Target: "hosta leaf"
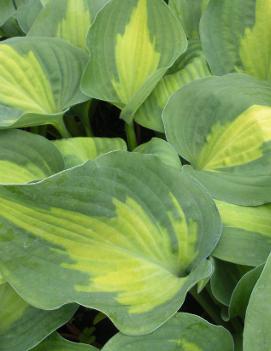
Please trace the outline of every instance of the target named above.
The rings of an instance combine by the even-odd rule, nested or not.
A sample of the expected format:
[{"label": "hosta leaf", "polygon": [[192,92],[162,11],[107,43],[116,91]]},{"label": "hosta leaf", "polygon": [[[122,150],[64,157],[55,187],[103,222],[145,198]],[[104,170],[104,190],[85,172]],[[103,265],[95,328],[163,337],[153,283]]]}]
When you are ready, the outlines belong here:
[{"label": "hosta leaf", "polygon": [[83,91],[89,96],[111,102],[122,109],[122,116],[127,122],[131,122],[134,114],[169,68],[186,49],[187,43],[184,32],[181,25],[162,0],[112,0],[99,13],[96,20],[89,33],[88,42],[91,58],[82,80]]},{"label": "hosta leaf", "polygon": [[208,4],[209,0],[169,0],[169,5],[176,15],[177,15],[181,22],[189,39],[195,39],[195,38],[199,39],[199,25],[201,17],[206,8]]},{"label": "hosta leaf", "polygon": [[44,7],[36,19],[28,34],[31,36],[37,36],[58,37],[68,41],[75,46],[82,48],[86,48],[86,40],[88,31],[98,12],[109,0],[49,0]]},{"label": "hosta leaf", "polygon": [[173,147],[172,146],[172,145],[162,139],[158,138],[153,138],[148,142],[139,146],[133,151],[138,152],[145,154],[154,155],[158,157],[163,163],[169,166],[179,169],[183,168],[182,167],[181,161],[177,153]]},{"label": "hosta leaf", "polygon": [[4,32],[5,37],[20,36],[24,34],[22,31],[23,27],[19,22],[18,19],[22,20],[22,24],[26,25],[31,22],[31,18],[33,18],[38,10],[41,6],[40,0],[1,0],[0,17],[0,27],[1,25]]},{"label": "hosta leaf", "polygon": [[245,274],[241,278],[233,291],[230,301],[229,311],[228,316],[228,320],[238,316],[244,318],[251,293],[263,269],[263,264],[251,270]]},{"label": "hosta leaf", "polygon": [[119,151],[111,153],[33,185],[15,186],[1,186],[0,191],[0,258],[2,272],[4,276],[28,302],[40,308],[51,309],[75,301],[83,305],[97,309],[107,314],[121,331],[130,334],[145,334],[155,329],[163,323],[179,309],[183,302],[187,291],[200,280],[209,276],[212,267],[205,258],[211,254],[219,239],[221,231],[221,223],[216,209],[208,194],[198,183],[193,181],[174,168],[166,166],[154,156]]},{"label": "hosta leaf", "polygon": [[118,334],[109,341],[101,351],[136,351],[141,350],[170,351],[174,351],[178,350],[183,351],[212,351],[216,350],[225,351],[233,351],[233,341],[229,332],[225,329],[223,327],[211,325],[203,319],[195,315],[183,313],[178,313],[166,323],[166,324],[150,335],[142,336],[136,338]]},{"label": "hosta leaf", "polygon": [[82,50],[78,49],[59,39],[53,38],[15,38],[1,42],[0,47],[0,128],[21,127],[43,124],[57,124],[62,117],[63,113],[72,106],[87,99],[79,90],[79,83],[82,71],[86,61],[86,55]]},{"label": "hosta leaf", "polygon": [[271,339],[270,329],[271,319],[271,305],[270,301],[271,297],[271,282],[270,278],[271,274],[271,256],[269,256],[261,275],[258,280],[252,292],[246,312],[244,334],[244,351],[270,351]]},{"label": "hosta leaf", "polygon": [[230,300],[234,289],[239,281],[243,275],[247,270],[247,268],[226,262],[218,260],[214,260],[215,264],[215,269],[210,281],[211,290],[215,298],[222,304],[226,306],[230,305]]},{"label": "hosta leaf", "polygon": [[45,178],[64,169],[64,162],[62,156],[54,145],[49,141],[43,137],[20,130],[9,130],[7,131],[0,131],[0,184],[13,183],[25,183]]},{"label": "hosta leaf", "polygon": [[167,72],[165,76],[160,81],[151,94],[135,114],[135,118],[136,122],[145,127],[158,131],[163,132],[164,128],[162,120],[162,112],[170,97],[184,86],[194,80],[205,77],[210,75],[210,73],[206,60],[203,55],[198,41],[191,41],[189,45],[188,49]]},{"label": "hosta leaf", "polygon": [[223,77],[214,77],[196,81],[188,85],[174,95],[170,100],[164,111],[164,120],[166,133],[168,141],[173,144],[181,156],[190,162],[193,168],[189,171],[204,184],[216,199],[243,205],[257,205],[271,201],[271,154],[270,150],[271,130],[271,107],[264,105],[271,105],[271,85],[241,74],[233,74]]},{"label": "hosta leaf", "polygon": [[14,6],[11,0],[1,0],[0,9],[0,27],[14,14],[15,10]]},{"label": "hosta leaf", "polygon": [[201,36],[203,47],[209,63],[212,69],[215,74],[224,74],[235,70],[242,71],[261,79],[267,80],[271,80],[271,59],[270,55],[271,33],[271,23],[270,21],[271,9],[269,0],[210,0],[209,6],[203,17],[201,31]]},{"label": "hosta leaf", "polygon": [[43,6],[40,0],[28,0],[28,1],[17,9],[16,13],[16,17],[19,24],[24,33],[27,33],[33,24],[36,18],[40,12],[43,8]]},{"label": "hosta leaf", "polygon": [[64,159],[65,164],[65,168],[73,167],[83,163],[89,160],[93,160],[100,155],[113,151],[122,150],[126,151],[127,149],[126,143],[122,139],[118,138],[96,138],[79,137],[75,138],[71,138],[58,140],[53,143],[58,149],[62,155]]},{"label": "hosta leaf", "polygon": [[271,205],[269,204],[256,207],[249,207],[239,206],[224,202],[216,201],[224,226],[222,237],[213,255],[223,260],[243,265],[256,266],[265,262],[271,250]]},{"label": "hosta leaf", "polygon": [[37,347],[32,350],[35,351],[99,351],[95,347],[88,345],[80,343],[76,343],[66,340],[57,334],[54,334],[48,338],[44,341]]},{"label": "hosta leaf", "polygon": [[0,285],[4,284],[5,282],[5,281],[1,273],[0,274]]},{"label": "hosta leaf", "polygon": [[5,38],[18,37],[22,36],[24,34],[22,31],[20,26],[19,25],[15,15],[13,15],[7,20],[1,28],[2,33]]},{"label": "hosta leaf", "polygon": [[6,351],[22,351],[30,350],[54,331],[67,322],[73,315],[77,309],[77,305],[68,305],[58,310],[52,311],[46,311],[34,308],[27,304],[8,284],[0,285],[0,295],[1,299],[0,306],[0,349]]}]

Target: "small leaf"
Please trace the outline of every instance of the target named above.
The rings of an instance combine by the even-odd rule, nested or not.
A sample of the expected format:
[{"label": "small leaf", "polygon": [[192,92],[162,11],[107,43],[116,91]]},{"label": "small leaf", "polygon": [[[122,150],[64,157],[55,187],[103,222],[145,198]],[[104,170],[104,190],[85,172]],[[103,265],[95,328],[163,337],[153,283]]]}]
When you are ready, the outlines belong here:
[{"label": "small leaf", "polygon": [[171,351],[179,350],[186,351],[212,351],[216,350],[223,351],[233,351],[233,341],[229,332],[222,327],[212,325],[201,318],[195,315],[183,313],[178,313],[173,317],[163,326],[150,335],[142,336],[135,338],[119,334],[113,337],[104,347],[101,351],[136,351],[140,350]]},{"label": "small leaf", "polygon": [[162,0],[112,0],[99,13],[96,20],[89,33],[88,41],[91,58],[82,80],[82,87],[84,92],[91,97],[111,102],[122,109],[122,118],[130,124],[134,114],[166,72],[186,49],[187,43],[185,35],[181,25]]},{"label": "small leaf", "polygon": [[248,306],[246,313],[245,321],[244,336],[244,342],[243,346],[245,351],[270,351],[271,339],[270,329],[271,319],[271,305],[270,301],[271,297],[271,282],[270,278],[271,274],[271,256],[269,256],[261,275],[258,280],[251,294]]},{"label": "small leaf", "polygon": [[66,340],[56,333],[54,334],[48,338],[37,347],[32,350],[35,351],[99,351],[95,347],[88,345],[80,343],[76,343]]},{"label": "small leaf", "polygon": [[64,162],[62,156],[54,145],[49,141],[43,137],[20,130],[9,130],[7,131],[0,131],[0,184],[23,183],[39,180],[46,178],[64,169]]},{"label": "small leaf", "polygon": [[1,76],[0,87],[0,128],[23,127],[45,124],[57,124],[62,117],[65,111],[75,104],[88,100],[79,90],[79,83],[84,66],[86,62],[87,55],[81,50],[73,47],[67,43],[59,39],[53,38],[14,38],[0,43],[0,72]]},{"label": "small leaf", "polygon": [[35,184],[20,186],[0,186],[0,256],[1,268],[4,276],[28,302],[41,308],[50,309],[75,301],[85,306],[97,309],[107,314],[120,330],[128,334],[143,334],[153,331],[179,310],[185,298],[187,291],[199,281],[208,277],[212,268],[211,264],[205,259],[210,255],[219,240],[221,231],[221,223],[213,201],[201,186],[175,168],[166,166],[155,156],[118,151],[106,155]]},{"label": "small leaf", "polygon": [[126,143],[120,138],[96,138],[79,137],[75,138],[70,138],[58,140],[54,141],[54,145],[58,148],[64,159],[65,164],[65,168],[73,167],[81,164],[89,160],[93,160],[99,156],[106,153],[114,151],[122,150],[126,151],[127,149]]},{"label": "small leaf", "polygon": [[8,284],[0,285],[0,296],[1,300],[0,305],[0,349],[7,351],[19,351],[32,349],[35,346],[54,331],[67,322],[73,315],[77,309],[77,305],[68,305],[58,310],[52,311],[45,311],[29,306]]}]

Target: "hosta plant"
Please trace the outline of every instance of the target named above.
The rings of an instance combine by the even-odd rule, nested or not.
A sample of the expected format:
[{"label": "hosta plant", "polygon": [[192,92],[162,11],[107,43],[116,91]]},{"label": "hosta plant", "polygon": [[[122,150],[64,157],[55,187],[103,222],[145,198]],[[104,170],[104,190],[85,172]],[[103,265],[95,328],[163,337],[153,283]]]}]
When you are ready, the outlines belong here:
[{"label": "hosta plant", "polygon": [[270,23],[271,1],[267,0],[1,0],[0,8],[0,351],[215,351],[271,351],[271,346],[271,86],[271,27]]}]

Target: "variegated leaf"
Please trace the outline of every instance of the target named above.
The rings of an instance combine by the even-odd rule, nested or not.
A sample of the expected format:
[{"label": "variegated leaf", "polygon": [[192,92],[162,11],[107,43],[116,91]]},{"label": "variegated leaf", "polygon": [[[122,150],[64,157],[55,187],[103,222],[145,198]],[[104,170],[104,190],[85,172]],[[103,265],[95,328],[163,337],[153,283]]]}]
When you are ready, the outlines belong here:
[{"label": "variegated leaf", "polygon": [[98,12],[109,0],[48,0],[43,9],[37,17],[33,25],[28,33],[29,36],[37,36],[58,37],[63,39],[80,48],[85,49],[86,45],[87,34]]},{"label": "variegated leaf", "polygon": [[203,55],[199,41],[190,41],[188,49],[167,72],[157,85],[153,91],[136,113],[134,117],[137,123],[147,128],[161,132],[164,132],[164,128],[162,118],[162,112],[170,97],[176,92],[192,81],[209,76],[210,72],[207,62]]},{"label": "variegated leaf", "polygon": [[64,159],[65,164],[65,168],[73,167],[81,164],[89,160],[93,160],[99,156],[106,153],[114,151],[122,150],[127,151],[127,146],[123,139],[117,138],[96,138],[78,137],[76,138],[71,138],[58,140],[54,141],[54,145],[58,148]]},{"label": "variegated leaf", "polygon": [[220,201],[215,201],[219,210],[224,227],[221,239],[213,254],[215,256],[223,260],[239,264],[251,266],[257,266],[265,262],[268,257],[271,250],[271,205],[267,204],[256,207],[248,207],[240,206]]},{"label": "variegated leaf", "polygon": [[271,12],[271,0],[210,0],[209,6],[203,17],[201,29],[201,38],[205,54],[214,74],[223,74],[235,71],[241,71],[263,80],[271,81],[271,58],[270,54],[271,36],[271,24],[270,20]]},{"label": "variegated leaf", "polygon": [[80,343],[76,343],[66,340],[56,333],[57,334],[54,334],[48,338],[37,347],[32,350],[34,351],[99,351],[95,347],[88,345]]},{"label": "variegated leaf", "polygon": [[58,310],[52,311],[46,311],[34,308],[28,304],[7,284],[0,285],[0,349],[4,351],[25,351],[33,348],[54,331],[71,319],[77,308],[77,305],[68,305]]},{"label": "variegated leaf", "polygon": [[270,147],[271,135],[271,106],[271,85],[242,74],[234,74],[223,77],[208,78],[191,83],[175,94],[169,102],[164,111],[164,120],[167,139],[174,146],[181,156],[190,162],[193,168],[186,167],[186,171],[191,173],[203,183],[211,193],[213,197],[219,200],[246,206],[256,206],[271,201],[271,151]]},{"label": "variegated leaf", "polygon": [[183,313],[178,313],[163,326],[152,334],[135,338],[119,334],[112,338],[104,347],[101,351],[136,351],[141,350],[170,351],[174,351],[178,350],[183,351],[213,351],[217,350],[222,351],[233,351],[233,341],[229,332],[221,326],[213,326],[203,319],[195,315]]},{"label": "variegated leaf", "polygon": [[176,18],[168,8],[163,0],[112,0],[99,13],[96,20],[89,33],[88,41],[91,57],[82,81],[82,87],[84,92],[91,97],[111,102],[122,109],[122,118],[130,124],[134,114],[166,72],[186,49],[187,43],[184,31]]},{"label": "variegated leaf", "polygon": [[0,43],[0,128],[23,127],[44,124],[52,124],[60,128],[63,114],[67,110],[75,104],[88,100],[80,91],[79,86],[80,78],[86,62],[87,56],[82,50],[73,47],[61,39],[51,38],[13,38]]},{"label": "variegated leaf", "polygon": [[20,130],[8,130],[6,131],[0,131],[0,184],[15,183],[26,183],[43,179],[63,170],[64,168],[64,163],[62,155],[52,143],[43,137]]},{"label": "variegated leaf", "polygon": [[188,290],[199,281],[209,276],[212,268],[206,257],[210,256],[220,237],[221,225],[218,213],[213,202],[206,191],[198,184],[173,167],[166,166],[155,156],[120,151],[111,153],[57,175],[37,184],[0,187],[0,256],[1,268],[4,276],[28,302],[42,308],[50,309],[75,301],[83,305],[97,309],[107,314],[120,330],[129,334],[145,334],[157,328],[175,313],[181,306]]}]

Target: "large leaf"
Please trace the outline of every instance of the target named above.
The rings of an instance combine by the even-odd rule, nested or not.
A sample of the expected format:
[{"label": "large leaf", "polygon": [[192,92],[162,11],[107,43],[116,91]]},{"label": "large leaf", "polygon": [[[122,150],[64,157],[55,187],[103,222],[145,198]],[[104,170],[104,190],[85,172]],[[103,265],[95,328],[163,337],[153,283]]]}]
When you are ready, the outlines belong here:
[{"label": "large leaf", "polygon": [[229,332],[222,327],[212,325],[201,318],[192,314],[178,313],[163,326],[152,334],[135,338],[119,334],[112,338],[104,347],[101,351],[136,351],[141,350],[170,351],[174,351],[178,350],[183,351],[212,351],[216,350],[223,351],[233,351],[233,341]]},{"label": "large leaf", "polygon": [[224,202],[216,201],[224,226],[222,237],[213,255],[223,260],[239,264],[251,266],[257,266],[265,262],[271,250],[271,205],[268,204],[256,207],[249,207],[239,206]]},{"label": "large leaf", "polygon": [[77,309],[77,305],[68,305],[58,310],[52,311],[45,311],[31,307],[7,284],[0,285],[0,296],[1,300],[0,305],[0,349],[4,351],[26,351],[31,349],[53,332],[68,321],[73,315]]},{"label": "large leaf", "polygon": [[165,76],[160,81],[148,98],[138,110],[135,115],[136,122],[143,126],[157,131],[164,132],[164,128],[162,120],[162,112],[170,97],[177,91],[187,84],[194,80],[205,77],[210,75],[210,73],[206,60],[203,56],[199,41],[191,41],[187,50],[167,72]]},{"label": "large leaf", "polygon": [[29,303],[41,308],[50,309],[75,301],[83,305],[100,310],[109,316],[121,331],[130,334],[143,334],[153,330],[163,323],[180,308],[188,290],[200,280],[208,277],[212,268],[205,258],[209,256],[218,242],[221,231],[220,218],[212,200],[202,187],[178,170],[165,165],[155,156],[120,151],[111,153],[36,184],[17,186],[1,186],[0,191],[0,260],[3,275]]},{"label": "large leaf", "polygon": [[56,333],[57,334],[54,334],[48,338],[37,347],[32,351],[98,351],[95,347],[88,345],[80,343],[74,343],[64,339]]},{"label": "large leaf", "polygon": [[169,5],[174,12],[180,20],[185,30],[186,34],[189,39],[199,39],[199,26],[200,20],[208,4],[209,0],[169,0]]},{"label": "large leaf", "polygon": [[98,12],[109,0],[49,0],[37,17],[28,34],[31,36],[37,36],[58,37],[66,40],[77,47],[86,48],[86,40],[88,31]]},{"label": "large leaf", "polygon": [[117,138],[96,138],[78,137],[76,138],[70,138],[58,140],[54,141],[54,145],[58,148],[64,159],[65,164],[65,168],[73,167],[81,164],[89,160],[93,160],[97,157],[103,154],[113,151],[122,150],[127,151],[127,146],[123,139]]},{"label": "large leaf", "polygon": [[222,74],[234,71],[242,71],[260,79],[271,80],[271,68],[270,45],[271,43],[270,0],[211,0],[202,21],[201,36],[204,50],[214,74]]},{"label": "large leaf", "polygon": [[249,205],[254,206],[271,201],[271,151],[270,147],[271,133],[271,107],[265,105],[271,105],[271,85],[242,74],[233,74],[223,77],[213,77],[196,81],[188,85],[174,95],[170,100],[164,111],[164,120],[166,133],[168,141],[173,144],[181,156],[190,162],[193,168],[187,169],[206,186],[215,199],[243,205]]},{"label": "large leaf", "polygon": [[14,38],[0,43],[0,128],[23,127],[44,124],[59,124],[64,112],[72,106],[87,99],[79,90],[79,83],[86,61],[87,55],[81,50],[73,47],[61,39],[51,38]]},{"label": "large leaf", "polygon": [[25,183],[45,178],[64,169],[64,162],[60,153],[52,143],[43,137],[20,130],[10,130],[6,131],[0,131],[0,184],[13,183]]},{"label": "large leaf", "polygon": [[269,256],[265,266],[261,275],[255,286],[250,298],[247,310],[245,319],[244,338],[244,351],[270,351],[271,339],[270,329],[271,319],[271,256]]},{"label": "large leaf", "polygon": [[82,80],[82,87],[84,92],[92,97],[111,102],[122,109],[122,118],[131,123],[134,114],[169,68],[185,50],[187,45],[185,34],[178,20],[171,12],[163,0],[112,0],[99,13],[96,20],[89,33],[88,42],[91,58]]}]

